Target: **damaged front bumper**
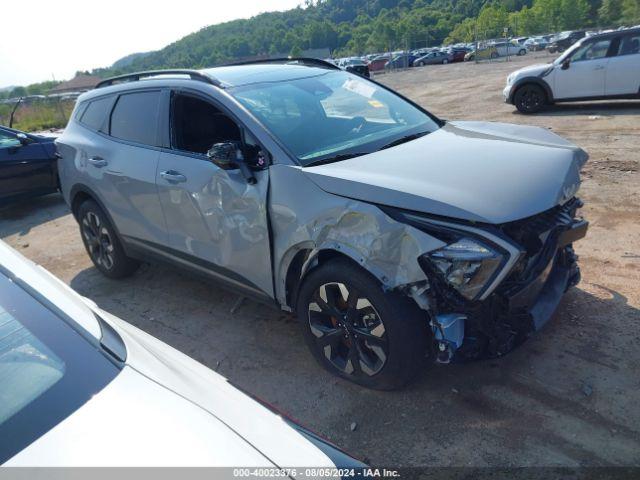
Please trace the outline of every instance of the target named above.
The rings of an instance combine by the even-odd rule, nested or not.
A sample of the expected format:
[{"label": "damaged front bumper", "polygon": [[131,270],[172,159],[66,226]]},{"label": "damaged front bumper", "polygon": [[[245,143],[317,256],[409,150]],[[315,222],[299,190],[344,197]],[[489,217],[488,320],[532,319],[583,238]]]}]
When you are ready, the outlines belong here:
[{"label": "damaged front bumper", "polygon": [[564,216],[562,223],[556,223],[550,230],[534,233],[544,239],[534,252],[524,251],[521,259],[512,272],[491,295],[482,301],[472,302],[462,302],[442,285],[433,285],[437,310],[431,314],[431,325],[434,336],[437,361],[441,363],[471,359],[500,357],[521,343],[532,333],[542,328],[551,318],[566,290],[580,281],[580,273],[572,246],[573,242],[585,236],[589,224],[585,220],[573,218],[575,205],[570,216]]},{"label": "damaged front bumper", "polygon": [[[433,329],[438,348],[437,359],[440,363],[472,359],[498,357],[507,353],[522,342],[532,333],[542,328],[552,316],[568,288],[576,285],[580,279],[580,272],[576,262],[576,257],[571,246],[560,249],[554,259],[534,281],[520,290],[512,293],[497,292],[489,298],[481,308],[465,314],[445,314],[436,316]],[[444,328],[439,328],[444,318]],[[455,317],[455,322],[449,321]]]}]

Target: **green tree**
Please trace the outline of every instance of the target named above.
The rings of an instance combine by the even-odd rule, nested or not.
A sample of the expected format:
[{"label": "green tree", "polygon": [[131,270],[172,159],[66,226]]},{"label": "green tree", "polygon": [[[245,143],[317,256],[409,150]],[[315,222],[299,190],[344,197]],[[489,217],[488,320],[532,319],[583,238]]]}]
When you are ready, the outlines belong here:
[{"label": "green tree", "polygon": [[526,6],[519,11],[511,13],[509,22],[513,29],[515,35],[530,35],[540,33],[543,29],[540,20],[533,9]]},{"label": "green tree", "polygon": [[586,0],[561,0],[561,11],[562,29],[573,29],[584,28],[586,25],[590,10],[590,6]]},{"label": "green tree", "polygon": [[504,7],[495,5],[485,5],[480,12],[477,20],[478,36],[481,38],[494,38],[502,35],[505,27],[508,27],[509,23],[507,10]]},{"label": "green tree", "polygon": [[540,27],[543,31],[550,32],[563,30],[563,11],[562,0],[535,0],[532,9],[539,23]]},{"label": "green tree", "polygon": [[474,34],[476,25],[476,21],[471,18],[467,18],[462,22],[456,25],[455,27],[448,35],[445,39],[445,43],[449,44],[453,43],[466,42],[470,42],[474,40]]},{"label": "green tree", "polygon": [[640,24],[640,0],[623,0],[622,7],[622,18],[626,24],[631,25]]},{"label": "green tree", "polygon": [[601,26],[613,26],[619,23],[622,16],[623,0],[603,0],[602,4],[598,11]]},{"label": "green tree", "polygon": [[10,95],[9,93],[9,98],[22,97],[27,95],[27,91],[25,87],[21,86],[17,86],[11,90]]}]

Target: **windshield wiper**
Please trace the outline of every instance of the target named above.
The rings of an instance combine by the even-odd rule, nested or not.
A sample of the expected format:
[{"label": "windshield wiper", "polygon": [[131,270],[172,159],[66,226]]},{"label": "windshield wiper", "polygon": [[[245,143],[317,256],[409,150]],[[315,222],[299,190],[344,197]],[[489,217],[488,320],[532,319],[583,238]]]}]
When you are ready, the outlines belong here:
[{"label": "windshield wiper", "polygon": [[346,153],[340,154],[330,157],[320,159],[309,163],[304,165],[304,167],[309,167],[327,164],[333,163],[353,158],[367,154],[367,152],[359,152],[355,153]]},{"label": "windshield wiper", "polygon": [[425,131],[403,136],[381,147],[380,150],[382,150],[396,146],[416,139],[421,137],[431,132]]}]

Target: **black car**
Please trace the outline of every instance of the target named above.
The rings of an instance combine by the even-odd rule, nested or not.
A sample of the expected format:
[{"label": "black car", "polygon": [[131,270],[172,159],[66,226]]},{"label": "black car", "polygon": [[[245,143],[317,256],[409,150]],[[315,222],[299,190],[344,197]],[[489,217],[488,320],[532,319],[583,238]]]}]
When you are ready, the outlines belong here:
[{"label": "black car", "polygon": [[339,65],[339,67],[349,72],[368,78],[370,77],[370,73],[368,65],[363,61],[359,59],[347,59],[342,61]]},{"label": "black car", "polygon": [[551,53],[563,52],[564,51],[576,42],[586,36],[586,31],[571,31],[569,32],[564,32],[554,38],[550,44],[545,48]]},{"label": "black car", "polygon": [[0,126],[0,205],[20,198],[31,197],[48,194],[57,191],[59,186],[58,177],[56,151],[53,138],[30,134],[9,128]]}]

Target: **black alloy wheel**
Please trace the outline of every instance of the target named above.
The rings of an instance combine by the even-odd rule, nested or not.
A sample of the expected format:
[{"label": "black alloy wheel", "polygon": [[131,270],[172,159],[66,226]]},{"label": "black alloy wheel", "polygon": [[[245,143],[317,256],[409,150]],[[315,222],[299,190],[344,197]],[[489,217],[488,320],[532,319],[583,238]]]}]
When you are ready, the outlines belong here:
[{"label": "black alloy wheel", "polygon": [[531,84],[533,85],[524,85],[517,90],[514,97],[514,103],[517,109],[522,113],[528,114],[531,113],[535,113],[541,110],[546,103],[546,94],[540,86]]},{"label": "black alloy wheel", "polygon": [[427,315],[414,302],[398,292],[383,290],[379,281],[363,268],[345,259],[335,259],[313,269],[305,278],[301,286],[296,304],[296,310],[306,343],[317,361],[328,371],[350,381],[372,389],[389,390],[401,388],[425,368],[427,348],[430,332]]},{"label": "black alloy wheel", "polygon": [[349,375],[365,375],[372,376],[380,372],[386,362],[388,355],[388,344],[384,322],[367,297],[353,287],[348,287],[343,283],[325,283],[316,290],[308,307],[308,315],[309,327],[316,338],[316,343],[330,363],[337,369]]},{"label": "black alloy wheel", "polygon": [[90,257],[96,264],[101,266],[108,270],[112,269],[114,265],[114,245],[108,230],[102,225],[98,216],[93,212],[89,211],[85,215],[82,220],[81,228]]},{"label": "black alloy wheel", "polygon": [[99,271],[110,278],[120,278],[128,276],[135,272],[139,266],[139,262],[126,256],[113,227],[100,207],[93,200],[86,200],[79,208],[77,216],[83,243],[92,261]]}]

